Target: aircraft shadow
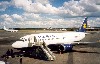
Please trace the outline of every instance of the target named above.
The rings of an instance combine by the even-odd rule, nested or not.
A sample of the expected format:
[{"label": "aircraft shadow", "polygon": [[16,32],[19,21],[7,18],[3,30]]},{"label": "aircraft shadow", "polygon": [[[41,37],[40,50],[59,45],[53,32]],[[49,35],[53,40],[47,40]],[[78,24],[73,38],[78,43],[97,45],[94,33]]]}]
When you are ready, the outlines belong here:
[{"label": "aircraft shadow", "polygon": [[[36,49],[32,49],[30,52],[30,49],[27,50],[23,52],[24,51],[19,51],[15,52],[11,49],[10,51],[9,48],[5,54],[1,56],[1,58],[5,58],[9,59],[9,56],[13,58],[18,57],[22,58],[23,57],[27,57],[37,59],[43,60],[47,61],[48,59],[48,58],[44,52],[42,52],[44,51],[40,49],[42,48],[38,48]],[[92,52],[88,51],[74,50],[69,50],[71,51],[61,52],[53,51],[53,53],[57,54],[70,53],[78,52],[79,53],[91,53],[100,54],[100,52]],[[37,49],[38,49],[38,50],[37,51]]]},{"label": "aircraft shadow", "polygon": [[72,52],[84,53],[91,53],[100,54],[99,52],[94,52],[84,51],[76,50],[72,50]]},{"label": "aircraft shadow", "polygon": [[46,55],[41,49],[37,50],[35,49],[31,51],[23,51],[25,52],[21,51],[13,52],[12,48],[10,51],[9,48],[5,54],[0,57],[3,58],[9,59],[9,57],[15,58],[16,57],[22,58],[23,57],[27,57],[37,59],[48,61],[48,57]]},{"label": "aircraft shadow", "polygon": [[72,53],[76,52],[81,53],[91,53],[100,54],[100,52],[93,52],[87,51],[75,50],[70,50],[62,52],[53,51],[53,53],[58,54],[62,53],[60,54],[67,53]]}]

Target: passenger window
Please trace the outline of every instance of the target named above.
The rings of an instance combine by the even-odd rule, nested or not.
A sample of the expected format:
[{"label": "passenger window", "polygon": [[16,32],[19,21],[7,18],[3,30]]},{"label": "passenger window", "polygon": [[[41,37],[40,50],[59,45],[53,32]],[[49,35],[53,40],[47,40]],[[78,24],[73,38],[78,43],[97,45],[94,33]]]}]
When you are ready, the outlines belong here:
[{"label": "passenger window", "polygon": [[55,38],[58,39],[60,38]]}]

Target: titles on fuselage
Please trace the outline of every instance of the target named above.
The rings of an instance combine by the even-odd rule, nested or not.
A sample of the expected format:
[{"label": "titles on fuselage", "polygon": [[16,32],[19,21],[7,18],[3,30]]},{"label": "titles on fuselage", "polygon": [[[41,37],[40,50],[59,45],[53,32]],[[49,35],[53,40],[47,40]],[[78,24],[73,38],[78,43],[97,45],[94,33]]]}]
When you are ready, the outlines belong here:
[{"label": "titles on fuselage", "polygon": [[40,41],[43,40],[49,40],[58,39],[62,38],[60,39],[64,39],[66,37],[60,37],[62,36],[58,37],[60,36],[50,35],[40,35],[42,36],[39,35],[37,36]]}]

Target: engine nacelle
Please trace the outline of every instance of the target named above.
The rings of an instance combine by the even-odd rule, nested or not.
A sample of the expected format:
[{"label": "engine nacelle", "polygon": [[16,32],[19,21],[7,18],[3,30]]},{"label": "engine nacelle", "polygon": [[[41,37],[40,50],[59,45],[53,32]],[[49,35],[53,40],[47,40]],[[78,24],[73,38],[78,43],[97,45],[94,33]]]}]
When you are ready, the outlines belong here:
[{"label": "engine nacelle", "polygon": [[63,45],[58,45],[59,52],[60,51],[71,51],[73,47],[71,44],[61,44]]},{"label": "engine nacelle", "polygon": [[57,52],[64,51],[71,51],[73,47],[72,44],[52,44],[47,46],[53,51],[59,51]]}]

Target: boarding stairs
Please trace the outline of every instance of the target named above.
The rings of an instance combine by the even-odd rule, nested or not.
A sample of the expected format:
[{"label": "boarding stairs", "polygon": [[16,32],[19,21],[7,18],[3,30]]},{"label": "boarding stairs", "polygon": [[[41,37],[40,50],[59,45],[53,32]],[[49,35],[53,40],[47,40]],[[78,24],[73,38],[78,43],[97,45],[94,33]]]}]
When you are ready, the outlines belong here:
[{"label": "boarding stairs", "polygon": [[52,61],[55,60],[55,56],[53,54],[47,46],[45,42],[43,41],[44,42],[40,42],[39,39],[38,41],[34,35],[34,44],[32,44],[32,41],[29,41],[29,44],[31,44],[31,46],[40,46],[40,47],[43,51],[48,59],[48,60]]}]

